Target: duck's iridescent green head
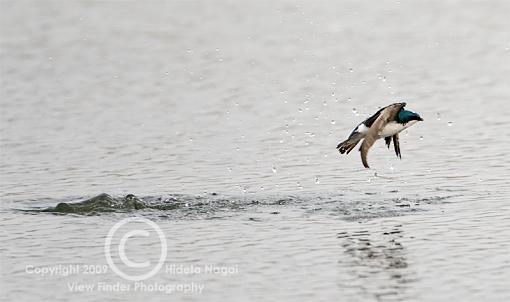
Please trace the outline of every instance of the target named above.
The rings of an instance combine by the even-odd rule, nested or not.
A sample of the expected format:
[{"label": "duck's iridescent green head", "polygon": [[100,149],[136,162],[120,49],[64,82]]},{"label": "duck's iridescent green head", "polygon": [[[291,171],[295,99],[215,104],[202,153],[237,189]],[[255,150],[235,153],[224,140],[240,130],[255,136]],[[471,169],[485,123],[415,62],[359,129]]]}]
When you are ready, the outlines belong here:
[{"label": "duck's iridescent green head", "polygon": [[400,111],[398,114],[398,122],[402,123],[406,123],[414,120],[419,121],[423,121],[423,120],[420,116],[420,115],[414,112],[406,110],[400,110]]}]

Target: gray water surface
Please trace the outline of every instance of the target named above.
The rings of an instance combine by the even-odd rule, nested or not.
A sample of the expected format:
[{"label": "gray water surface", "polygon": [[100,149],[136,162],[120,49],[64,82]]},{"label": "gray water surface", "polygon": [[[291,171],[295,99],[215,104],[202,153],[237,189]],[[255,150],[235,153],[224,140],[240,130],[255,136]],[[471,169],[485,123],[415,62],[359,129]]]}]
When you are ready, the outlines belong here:
[{"label": "gray water surface", "polygon": [[[510,297],[510,171],[509,146],[510,3],[506,1],[304,1],[147,1],[0,1],[0,237],[0,298],[7,301],[168,301],[453,301],[508,301]],[[105,257],[105,238],[114,224],[130,216],[153,220],[166,236],[168,251],[164,268],[144,283],[203,285],[203,292],[70,290],[70,284],[133,284],[114,273]],[[357,151],[342,157],[334,148],[357,124],[383,106],[402,100],[425,119],[401,134],[402,161],[379,140],[369,153],[370,171],[363,168]],[[130,260],[157,262],[159,243],[153,232],[149,238],[133,238],[126,247]],[[83,265],[78,274],[42,276],[29,268]],[[58,204],[75,205],[98,196],[106,199],[75,211],[54,211]],[[172,267],[194,267],[203,271],[191,274],[172,272]],[[206,266],[230,268],[230,273],[204,273]],[[107,271],[85,274],[83,267],[96,266]]]}]

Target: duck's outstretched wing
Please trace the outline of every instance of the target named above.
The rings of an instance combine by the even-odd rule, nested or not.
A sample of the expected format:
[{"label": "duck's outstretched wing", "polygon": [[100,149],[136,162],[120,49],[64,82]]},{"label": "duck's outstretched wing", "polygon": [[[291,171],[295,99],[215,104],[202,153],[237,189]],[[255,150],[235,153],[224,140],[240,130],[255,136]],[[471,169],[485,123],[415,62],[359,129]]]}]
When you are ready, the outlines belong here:
[{"label": "duck's outstretched wing", "polygon": [[369,168],[367,160],[367,155],[369,150],[375,142],[377,140],[379,132],[381,131],[388,122],[394,119],[396,114],[407,104],[405,103],[396,103],[386,107],[382,110],[377,118],[373,123],[369,129],[362,144],[360,149],[362,162],[365,168]]}]

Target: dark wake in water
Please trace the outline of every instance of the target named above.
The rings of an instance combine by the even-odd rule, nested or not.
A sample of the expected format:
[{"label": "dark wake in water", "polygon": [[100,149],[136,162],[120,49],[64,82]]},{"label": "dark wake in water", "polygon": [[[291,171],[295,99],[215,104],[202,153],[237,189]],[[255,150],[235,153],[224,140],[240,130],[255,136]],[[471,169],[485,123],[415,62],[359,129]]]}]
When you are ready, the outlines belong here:
[{"label": "dark wake in water", "polygon": [[60,202],[55,206],[42,209],[32,209],[27,212],[63,214],[94,215],[116,212],[121,213],[139,211],[154,213],[163,218],[187,219],[216,218],[222,218],[241,212],[253,212],[275,214],[280,214],[280,211],[297,211],[307,216],[317,214],[337,216],[345,220],[354,220],[405,215],[417,211],[424,210],[426,205],[442,203],[455,196],[450,195],[425,198],[398,197],[386,199],[369,194],[359,195],[355,198],[337,194],[321,196],[315,195],[286,196],[282,197],[266,196],[253,196],[231,197],[221,196],[215,193],[195,196],[191,195],[174,194],[163,197],[146,197],[140,198],[132,194],[121,197],[113,197],[104,193],[92,198],[76,202]]},{"label": "dark wake in water", "polygon": [[40,211],[42,212],[63,213],[75,213],[79,214],[96,213],[107,212],[126,211],[139,210],[151,208],[162,210],[171,210],[177,208],[179,204],[170,204],[150,205],[149,203],[145,202],[134,195],[130,194],[122,198],[114,198],[107,194],[104,193],[81,202],[71,203],[62,202],[53,207],[52,207]]}]

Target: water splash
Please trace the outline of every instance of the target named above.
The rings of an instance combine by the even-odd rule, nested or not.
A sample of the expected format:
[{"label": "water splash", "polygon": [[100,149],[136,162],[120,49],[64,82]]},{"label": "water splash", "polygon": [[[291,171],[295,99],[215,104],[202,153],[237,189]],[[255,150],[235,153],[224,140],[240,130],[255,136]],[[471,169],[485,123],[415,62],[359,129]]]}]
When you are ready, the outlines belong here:
[{"label": "water splash", "polygon": [[[325,211],[339,216],[343,219],[351,220],[404,215],[407,212],[416,211],[421,204],[444,203],[456,195],[436,195],[429,197],[418,196],[414,198],[407,196],[400,196],[382,200],[371,197],[374,193],[365,193],[367,197],[353,198],[344,197],[344,193],[328,194],[319,195],[305,192],[301,183],[297,182],[297,187],[301,190],[298,195],[277,196],[249,193],[246,186],[238,186],[243,191],[243,196],[222,196],[217,193],[205,193],[198,195],[172,194],[161,197],[149,196],[140,198],[132,194],[121,197],[113,197],[104,193],[83,201],[73,202],[60,202],[55,206],[42,209],[21,210],[28,213],[43,213],[85,215],[101,215],[113,213],[129,213],[137,211],[144,215],[154,215],[177,219],[205,219],[209,217],[224,218],[234,215],[238,211],[253,211],[254,206],[265,206],[254,211],[264,211],[267,207],[284,206],[289,207],[290,210],[301,209],[303,213]],[[267,187],[257,186],[259,192],[265,192]],[[320,179],[317,175],[314,182],[320,185]],[[382,177],[374,173],[374,180]],[[406,206],[403,210],[403,202],[413,207]],[[280,207],[279,212],[285,209]]]}]

